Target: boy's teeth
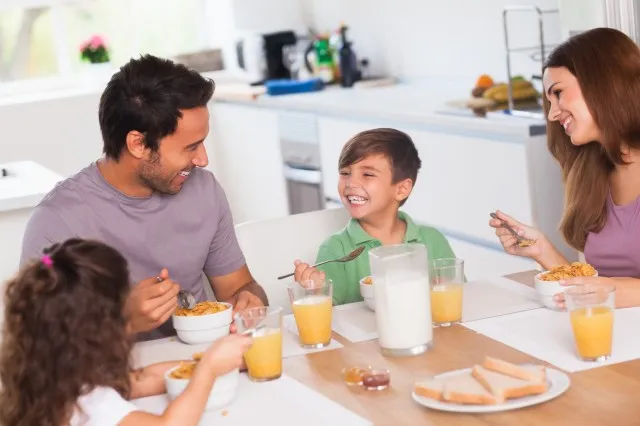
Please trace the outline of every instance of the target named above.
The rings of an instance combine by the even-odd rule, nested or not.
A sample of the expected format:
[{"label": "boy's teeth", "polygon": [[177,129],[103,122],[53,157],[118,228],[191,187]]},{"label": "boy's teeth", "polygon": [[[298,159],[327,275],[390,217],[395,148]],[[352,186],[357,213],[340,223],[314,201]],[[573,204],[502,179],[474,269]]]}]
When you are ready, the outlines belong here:
[{"label": "boy's teeth", "polygon": [[191,172],[187,172],[183,171],[179,173],[180,175],[185,177],[189,175],[190,173]]},{"label": "boy's teeth", "polygon": [[347,197],[350,202],[354,204],[361,205],[365,203],[366,203],[367,199],[363,197],[355,196],[349,196]]}]

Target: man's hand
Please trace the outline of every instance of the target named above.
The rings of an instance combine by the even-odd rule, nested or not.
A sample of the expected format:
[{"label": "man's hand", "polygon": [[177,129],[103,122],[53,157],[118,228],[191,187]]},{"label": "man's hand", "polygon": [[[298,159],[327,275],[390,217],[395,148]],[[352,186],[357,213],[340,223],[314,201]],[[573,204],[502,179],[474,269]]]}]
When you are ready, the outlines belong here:
[{"label": "man's hand", "polygon": [[[233,296],[228,302],[233,305],[233,315],[235,313],[249,308],[265,306],[262,300],[255,294],[248,290],[241,290]],[[234,334],[237,330],[235,322],[230,323],[230,333]]]},{"label": "man's hand", "polygon": [[169,274],[167,269],[163,269],[158,277],[153,277],[140,281],[132,290],[129,296],[126,304],[125,311],[128,316],[128,328],[131,333],[136,333],[150,331],[160,326],[170,318],[177,306],[177,295],[180,289],[179,285],[169,278]]},{"label": "man's hand", "polygon": [[233,312],[234,314],[239,311],[250,308],[264,306],[264,304],[260,298],[251,292],[247,290],[242,290],[237,295],[232,298],[233,302],[229,302],[234,305]]}]

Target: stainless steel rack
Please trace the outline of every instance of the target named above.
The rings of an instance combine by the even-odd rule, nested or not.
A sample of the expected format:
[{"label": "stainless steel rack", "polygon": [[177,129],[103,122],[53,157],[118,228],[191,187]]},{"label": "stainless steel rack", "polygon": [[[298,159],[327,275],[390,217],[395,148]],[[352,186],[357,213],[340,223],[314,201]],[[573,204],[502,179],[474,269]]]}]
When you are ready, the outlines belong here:
[{"label": "stainless steel rack", "polygon": [[[533,118],[544,118],[543,110],[532,112],[533,111],[517,110],[514,105],[512,81],[512,75],[511,54],[516,53],[524,54],[529,53],[533,61],[539,61],[541,65],[540,71],[542,71],[542,65],[546,59],[547,53],[551,51],[555,46],[546,43],[544,32],[544,19],[547,15],[560,13],[558,9],[543,10],[536,6],[528,5],[515,5],[511,6],[506,6],[503,10],[503,21],[505,48],[507,69],[508,103],[507,112],[512,115],[517,116]],[[537,17],[539,44],[533,46],[515,47],[511,47],[509,42],[508,19],[510,13],[522,12],[533,13]],[[539,76],[534,76],[534,78],[542,78]]]}]

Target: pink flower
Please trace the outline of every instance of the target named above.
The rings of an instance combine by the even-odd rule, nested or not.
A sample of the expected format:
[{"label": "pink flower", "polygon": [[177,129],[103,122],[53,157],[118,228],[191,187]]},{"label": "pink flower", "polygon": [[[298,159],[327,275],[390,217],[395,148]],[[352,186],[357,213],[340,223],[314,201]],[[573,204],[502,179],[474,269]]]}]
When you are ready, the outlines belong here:
[{"label": "pink flower", "polygon": [[89,41],[86,41],[82,43],[80,47],[80,52],[82,52],[86,50],[89,46],[90,45]]},{"label": "pink flower", "polygon": [[101,36],[95,35],[94,34],[89,41],[89,45],[90,45],[92,49],[97,49],[100,47],[106,46],[104,40]]}]

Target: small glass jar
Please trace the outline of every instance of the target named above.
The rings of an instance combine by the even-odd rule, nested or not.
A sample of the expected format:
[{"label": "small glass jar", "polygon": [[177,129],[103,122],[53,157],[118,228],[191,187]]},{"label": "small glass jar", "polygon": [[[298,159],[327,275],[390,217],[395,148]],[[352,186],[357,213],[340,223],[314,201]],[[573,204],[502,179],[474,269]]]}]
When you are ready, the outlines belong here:
[{"label": "small glass jar", "polygon": [[367,390],[383,390],[389,387],[390,383],[390,372],[388,368],[375,367],[371,366],[365,367],[352,366],[354,367],[343,368],[342,373],[343,380],[347,386],[359,386]]}]

